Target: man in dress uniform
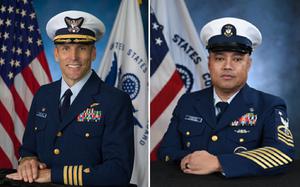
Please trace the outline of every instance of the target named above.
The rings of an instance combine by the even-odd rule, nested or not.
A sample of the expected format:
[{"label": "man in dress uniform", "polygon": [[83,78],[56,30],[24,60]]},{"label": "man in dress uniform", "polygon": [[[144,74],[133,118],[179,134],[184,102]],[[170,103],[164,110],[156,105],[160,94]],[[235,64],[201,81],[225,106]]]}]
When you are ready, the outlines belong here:
[{"label": "man in dress uniform", "polygon": [[289,128],[289,121],[287,117],[287,110],[285,102],[280,98],[254,89],[247,85],[247,77],[251,64],[251,54],[254,48],[261,44],[262,37],[260,31],[253,25],[245,20],[234,18],[221,18],[209,22],[202,28],[200,36],[209,53],[208,60],[208,65],[212,81],[212,87],[196,92],[183,95],[180,99],[175,109],[168,129],[163,138],[158,155],[160,159],[166,162],[173,161],[180,163],[181,170],[185,173],[204,175],[220,171],[225,177],[235,177],[255,175],[274,174],[282,172],[294,159],[294,143],[292,134]]},{"label": "man in dress uniform", "polygon": [[55,47],[54,51],[55,59],[59,63],[62,73],[62,79],[41,87],[33,99],[20,153],[21,158],[19,162],[18,172],[7,176],[8,178],[30,182],[45,182],[60,183],[68,185],[128,185],[130,180],[133,166],[134,149],[132,104],[129,96],[125,93],[104,83],[91,68],[91,63],[96,57],[96,51],[94,43],[102,37],[105,31],[105,27],[101,21],[91,14],[79,11],[67,11],[54,16],[48,23],[46,28],[48,36],[54,41]]}]

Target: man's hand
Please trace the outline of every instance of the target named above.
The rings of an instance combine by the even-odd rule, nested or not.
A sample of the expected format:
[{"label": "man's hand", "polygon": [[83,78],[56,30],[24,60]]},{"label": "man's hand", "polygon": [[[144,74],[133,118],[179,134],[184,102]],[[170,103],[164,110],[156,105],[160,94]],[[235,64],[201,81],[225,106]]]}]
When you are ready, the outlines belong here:
[{"label": "man's hand", "polygon": [[39,170],[38,178],[35,180],[33,181],[40,183],[47,183],[51,182],[51,170],[49,169],[41,169],[43,170]]},{"label": "man's hand", "polygon": [[189,162],[190,156],[193,154],[190,154],[186,156],[181,160],[180,166],[182,171],[183,171],[188,168],[189,168]]},{"label": "man's hand", "polygon": [[214,172],[218,172],[222,171],[221,166],[217,157],[211,154],[206,151],[196,151],[188,155],[181,160],[181,168],[184,173],[195,174],[202,175],[209,174]]},{"label": "man's hand", "polygon": [[[38,170],[38,178],[33,180],[35,181],[33,182],[42,183],[46,183],[51,182],[51,170],[49,169],[43,169],[41,170],[42,169]],[[22,180],[22,178],[19,174],[18,172],[14,173],[13,173],[6,176],[7,178],[15,180]],[[31,183],[30,180],[29,182]]]},{"label": "man's hand", "polygon": [[46,164],[39,162],[36,157],[26,157],[21,160],[17,170],[19,172],[8,175],[6,177],[14,180],[23,180],[26,182],[32,183],[35,180],[39,177],[39,170],[44,169],[46,168]]}]

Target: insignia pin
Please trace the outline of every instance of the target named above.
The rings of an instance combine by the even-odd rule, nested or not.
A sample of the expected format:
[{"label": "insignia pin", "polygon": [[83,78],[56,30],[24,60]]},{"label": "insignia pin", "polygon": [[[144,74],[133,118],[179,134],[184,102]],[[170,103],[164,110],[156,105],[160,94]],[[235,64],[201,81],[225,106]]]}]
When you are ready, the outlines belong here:
[{"label": "insignia pin", "polygon": [[91,108],[99,105],[101,103],[92,103],[90,106]]}]

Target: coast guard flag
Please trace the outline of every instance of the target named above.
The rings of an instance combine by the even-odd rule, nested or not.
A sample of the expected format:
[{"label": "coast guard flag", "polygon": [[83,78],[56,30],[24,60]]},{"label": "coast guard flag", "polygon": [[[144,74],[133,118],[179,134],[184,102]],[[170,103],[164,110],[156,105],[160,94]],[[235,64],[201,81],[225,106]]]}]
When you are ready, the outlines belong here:
[{"label": "coast guard flag", "polygon": [[17,166],[17,161],[19,157],[18,152],[22,139],[26,123],[33,96],[41,85],[51,82],[51,77],[48,65],[45,56],[37,22],[36,15],[33,9],[31,0],[24,1],[16,0],[2,0],[0,6],[0,168],[11,168]]},{"label": "coast guard flag", "polygon": [[147,106],[147,77],[148,68],[144,37],[144,33],[139,6],[137,0],[122,0],[118,12],[105,52],[98,71],[99,76],[106,82],[128,93],[132,101],[134,108],[135,159],[134,168],[131,180],[131,183],[135,183],[139,186],[146,187],[148,184],[148,130],[147,117],[148,113]]},{"label": "coast guard flag", "polygon": [[[210,86],[211,84],[210,74],[208,73],[207,58],[207,54],[205,49],[200,42],[199,36],[194,26],[186,6],[184,0],[178,0],[174,1],[170,0],[152,0],[151,3],[152,10],[156,17],[158,23],[151,23],[151,31],[156,32],[156,28],[161,27],[163,35],[171,57],[176,68],[184,84],[185,92],[193,92]],[[165,60],[163,58],[160,63],[155,63],[151,61],[151,113],[150,121],[151,127],[151,143],[150,147],[151,151],[151,159],[156,160],[156,151],[161,140],[169,124],[172,112],[179,98],[182,93],[179,93],[180,89],[174,90],[170,89],[170,85],[173,80],[172,73],[169,74],[169,79],[164,71],[162,71],[160,67],[165,64]],[[155,45],[151,46],[151,59],[157,58],[152,54],[152,50],[160,50],[161,46]],[[165,104],[158,104],[163,100]],[[160,41],[161,37],[157,39]],[[151,37],[153,36],[151,32]]]}]

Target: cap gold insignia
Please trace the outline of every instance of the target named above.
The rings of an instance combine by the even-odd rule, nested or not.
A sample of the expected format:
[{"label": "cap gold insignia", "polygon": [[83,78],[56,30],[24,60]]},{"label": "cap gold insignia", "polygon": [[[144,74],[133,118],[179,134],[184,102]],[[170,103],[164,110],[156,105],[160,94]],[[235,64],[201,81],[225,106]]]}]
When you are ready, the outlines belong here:
[{"label": "cap gold insignia", "polygon": [[72,33],[78,33],[80,30],[81,25],[83,24],[84,18],[82,17],[75,19],[73,19],[69,17],[65,17],[65,21],[68,27],[68,31]]},{"label": "cap gold insignia", "polygon": [[225,25],[224,28],[225,26],[225,30],[223,34],[227,37],[231,37],[233,35],[232,26],[230,25]]}]

